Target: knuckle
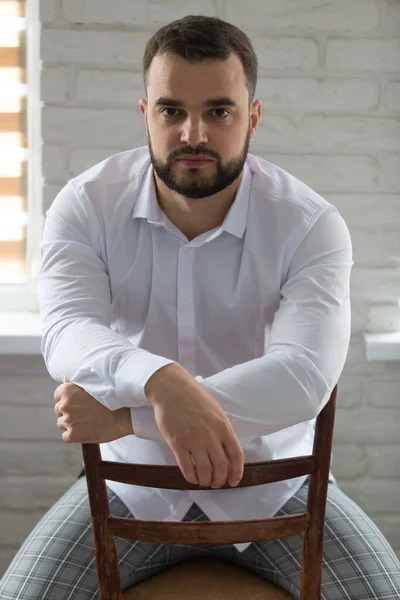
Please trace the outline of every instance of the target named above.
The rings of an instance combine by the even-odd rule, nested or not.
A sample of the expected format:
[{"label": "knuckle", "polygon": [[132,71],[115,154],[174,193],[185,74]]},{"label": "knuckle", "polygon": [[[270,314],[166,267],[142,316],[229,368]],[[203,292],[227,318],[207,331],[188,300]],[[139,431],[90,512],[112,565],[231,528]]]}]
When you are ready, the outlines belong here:
[{"label": "knuckle", "polygon": [[53,395],[54,400],[57,404],[60,401],[63,396],[63,391],[61,386],[59,386],[55,391]]},{"label": "knuckle", "polygon": [[244,458],[244,454],[243,450],[239,449],[235,450],[233,450],[231,454],[233,458],[238,459],[242,459]]},{"label": "knuckle", "polygon": [[182,438],[181,438],[177,436],[167,436],[168,442],[168,444],[173,451],[177,454],[183,453],[189,450],[189,446],[183,442]]},{"label": "knuckle", "polygon": [[221,419],[221,428],[226,431],[224,432],[229,434],[231,432],[232,428],[231,424],[228,418],[224,415],[224,418]]},{"label": "knuckle", "polygon": [[232,456],[236,458],[244,457],[244,453],[241,445],[235,434],[234,436],[230,436],[229,441],[228,439],[229,448],[229,452],[230,456]]},{"label": "knuckle", "polygon": [[67,404],[70,399],[72,394],[71,395],[71,390],[65,390],[62,396],[62,401]]},{"label": "knuckle", "polygon": [[65,399],[65,401],[68,401],[72,395],[73,391],[73,384],[67,383],[65,383],[63,389],[63,396]]}]

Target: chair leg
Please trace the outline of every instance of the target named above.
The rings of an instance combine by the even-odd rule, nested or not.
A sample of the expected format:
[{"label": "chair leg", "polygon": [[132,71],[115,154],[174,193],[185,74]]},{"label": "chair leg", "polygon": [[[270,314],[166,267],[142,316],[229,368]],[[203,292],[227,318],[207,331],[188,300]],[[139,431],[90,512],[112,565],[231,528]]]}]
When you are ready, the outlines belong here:
[{"label": "chair leg", "polygon": [[86,470],[93,536],[96,555],[97,568],[100,596],[100,600],[122,600],[122,593],[116,548],[114,538],[109,529],[108,523],[110,512],[107,491],[105,480],[101,477],[99,467],[101,460],[99,444],[82,444],[82,450]]},{"label": "chair leg", "polygon": [[[322,564],[323,546],[324,520],[318,520],[310,518],[308,527],[304,535],[301,580],[300,600],[320,600],[321,596],[321,586]],[[309,489],[309,497],[316,497],[318,493],[316,489],[318,485],[314,478],[310,478]],[[312,509],[308,514],[313,515]]]},{"label": "chair leg", "polygon": [[336,405],[337,385],[336,385],[327,404],[317,417],[313,449],[313,454],[315,458],[315,468],[309,479],[309,485],[307,501],[307,512],[310,516],[308,527],[304,534],[303,549],[300,600],[320,600],[321,595],[322,564],[324,531],[328,483],[333,436],[334,418]]}]

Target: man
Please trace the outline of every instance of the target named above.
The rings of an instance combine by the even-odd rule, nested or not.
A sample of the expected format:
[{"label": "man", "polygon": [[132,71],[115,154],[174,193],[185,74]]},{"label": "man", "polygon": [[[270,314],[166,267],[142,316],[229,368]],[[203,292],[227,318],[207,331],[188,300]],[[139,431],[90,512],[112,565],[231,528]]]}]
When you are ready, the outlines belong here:
[{"label": "man", "polygon": [[[216,18],[188,17],[161,28],[148,42],[143,61],[147,97],[139,103],[146,127],[148,146],[117,154],[69,181],[46,214],[39,296],[43,326],[43,353],[50,375],[62,383],[55,392],[57,424],[66,443],[100,442],[104,460],[178,465],[188,482],[225,489],[184,491],[153,489],[107,481],[112,514],[158,520],[218,520],[258,518],[304,511],[308,487],[307,477],[255,487],[233,489],[242,476],[244,462],[308,454],[312,451],[315,418],[326,403],[344,367],[350,336],[349,278],[353,262],[349,231],[337,210],[306,185],[277,166],[247,153],[261,117],[261,102],[254,99],[258,62],[248,37],[237,28]],[[42,519],[24,543],[0,584],[0,598],[95,598],[97,578],[85,479],[79,479]],[[392,599],[400,597],[399,563],[391,547],[370,520],[332,481],[328,492],[322,585],[323,599]],[[279,540],[210,547],[154,544],[116,538],[123,589],[181,561],[205,554],[224,557],[271,580],[299,598],[301,535]]]}]

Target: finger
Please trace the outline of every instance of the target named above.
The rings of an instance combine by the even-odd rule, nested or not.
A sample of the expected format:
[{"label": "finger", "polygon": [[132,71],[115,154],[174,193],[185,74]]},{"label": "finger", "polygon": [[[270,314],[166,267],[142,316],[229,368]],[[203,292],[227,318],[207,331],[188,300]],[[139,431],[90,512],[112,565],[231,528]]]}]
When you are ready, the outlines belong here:
[{"label": "finger", "polygon": [[171,448],[174,454],[182,474],[188,482],[194,484],[198,484],[198,479],[196,473],[195,467],[192,461],[192,457],[189,451],[177,450]]},{"label": "finger", "polygon": [[215,446],[211,452],[209,449],[209,455],[210,461],[212,465],[213,471],[211,485],[211,487],[215,488],[219,488],[224,485],[228,481],[229,467],[229,461],[226,455],[224,448],[220,446]]},{"label": "finger", "polygon": [[212,465],[207,449],[201,447],[197,448],[192,448],[191,451],[192,456],[195,463],[195,468],[199,484],[203,487],[210,487],[212,476]]},{"label": "finger", "polygon": [[56,389],[54,393],[54,399],[57,403],[60,400],[64,391],[64,384],[60,384]]},{"label": "finger", "polygon": [[70,442],[69,438],[69,434],[68,431],[65,431],[62,435],[62,439],[63,441],[68,443]]},{"label": "finger", "polygon": [[64,431],[67,431],[67,427],[66,427],[62,417],[59,417],[57,420],[56,426],[60,429]]},{"label": "finger", "polygon": [[229,462],[229,484],[233,486],[238,484],[242,478],[244,470],[244,454],[239,441],[234,432],[224,441],[224,446]]}]

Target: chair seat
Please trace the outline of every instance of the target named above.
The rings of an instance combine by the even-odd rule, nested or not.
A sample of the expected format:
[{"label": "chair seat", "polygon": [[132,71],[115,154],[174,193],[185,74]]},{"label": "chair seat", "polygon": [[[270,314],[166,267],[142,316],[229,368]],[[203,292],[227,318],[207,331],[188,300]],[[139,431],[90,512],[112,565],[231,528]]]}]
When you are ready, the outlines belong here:
[{"label": "chair seat", "polygon": [[220,559],[209,557],[203,557],[186,561],[163,571],[123,592],[123,600],[247,600],[292,600],[292,597],[282,590],[255,574],[247,570]]}]

